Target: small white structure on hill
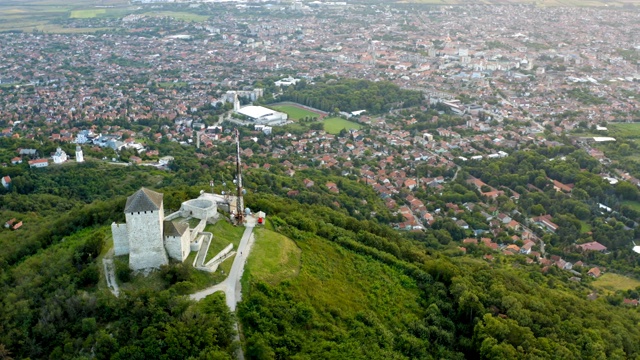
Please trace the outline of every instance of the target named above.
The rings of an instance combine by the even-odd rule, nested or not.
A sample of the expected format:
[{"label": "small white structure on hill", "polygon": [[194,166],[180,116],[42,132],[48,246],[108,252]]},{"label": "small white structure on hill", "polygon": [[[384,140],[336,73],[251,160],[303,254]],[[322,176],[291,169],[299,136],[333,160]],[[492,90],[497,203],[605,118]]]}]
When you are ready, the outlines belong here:
[{"label": "small white structure on hill", "polygon": [[52,156],[52,158],[55,164],[60,164],[66,162],[68,158],[66,153],[67,152],[63,151],[59,146],[56,151]]},{"label": "small white structure on hill", "polygon": [[[128,198],[124,210],[127,224],[112,224],[112,232],[114,244],[114,252],[116,256],[129,254],[129,267],[133,270],[139,270],[159,267],[168,264],[170,258],[182,262],[186,259],[191,251],[198,251],[202,244],[202,236],[212,236],[212,234],[203,232],[207,220],[217,216],[217,203],[211,200],[195,199],[183,203],[180,210],[166,217],[164,216],[163,201],[163,194],[144,188],[142,188]],[[199,224],[192,230],[186,222],[172,221],[179,217],[200,219]]]},{"label": "small white structure on hill", "polygon": [[76,147],[76,161],[77,163],[81,163],[84,162],[83,153],[82,149],[79,145],[77,146]]}]

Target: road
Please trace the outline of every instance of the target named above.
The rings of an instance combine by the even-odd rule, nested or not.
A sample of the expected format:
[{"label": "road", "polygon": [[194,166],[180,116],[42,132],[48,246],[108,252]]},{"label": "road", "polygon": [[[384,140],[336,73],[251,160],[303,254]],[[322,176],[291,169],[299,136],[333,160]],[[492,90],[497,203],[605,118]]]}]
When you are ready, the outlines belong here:
[{"label": "road", "polygon": [[457,169],[451,181],[455,181],[461,168],[460,166],[457,166]]},{"label": "road", "polygon": [[253,231],[256,220],[252,217],[247,218],[245,231],[243,235],[236,251],[236,255],[229,274],[225,280],[219,284],[213,286],[193,294],[189,296],[193,300],[199,301],[205,297],[219,291],[224,291],[226,298],[226,302],[231,311],[235,311],[237,304],[242,298],[240,281],[242,276],[245,264],[253,243]]},{"label": "road", "polygon": [[[216,292],[221,291],[225,292],[226,303],[230,310],[235,312],[238,302],[242,300],[241,282],[242,274],[254,240],[253,231],[257,220],[251,216],[246,217],[245,230],[237,249],[236,255],[229,274],[225,280],[221,283],[190,295],[190,299],[198,301]],[[236,331],[235,341],[240,342],[238,322],[236,321],[233,326]],[[244,360],[244,354],[241,346],[236,354],[237,360]]]},{"label": "road", "polygon": [[113,259],[113,249],[111,249],[107,255],[107,256],[103,258],[103,262],[104,272],[108,288],[117,298],[119,295],[119,288],[116,280],[115,271],[115,265]]}]

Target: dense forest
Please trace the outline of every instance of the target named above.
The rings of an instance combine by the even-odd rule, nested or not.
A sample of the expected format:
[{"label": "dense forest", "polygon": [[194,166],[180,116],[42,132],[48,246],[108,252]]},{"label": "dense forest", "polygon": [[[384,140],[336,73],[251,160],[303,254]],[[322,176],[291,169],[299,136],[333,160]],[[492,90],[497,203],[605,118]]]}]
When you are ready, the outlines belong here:
[{"label": "dense forest", "polygon": [[294,86],[290,86],[278,97],[278,101],[292,101],[329,112],[368,110],[369,113],[376,114],[387,111],[393,108],[400,108],[420,105],[423,96],[420,92],[400,89],[397,85],[385,81],[373,82],[365,80],[343,79],[336,79],[328,77],[309,83],[303,80]]}]

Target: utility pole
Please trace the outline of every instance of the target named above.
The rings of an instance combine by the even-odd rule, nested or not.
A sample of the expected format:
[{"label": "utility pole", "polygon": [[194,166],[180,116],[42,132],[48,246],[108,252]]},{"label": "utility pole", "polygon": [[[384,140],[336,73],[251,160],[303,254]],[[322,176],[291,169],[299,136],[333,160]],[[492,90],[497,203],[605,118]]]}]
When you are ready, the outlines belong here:
[{"label": "utility pole", "polygon": [[237,224],[242,224],[244,219],[243,189],[242,186],[242,176],[241,157],[240,152],[239,133],[238,129],[235,130],[236,138],[237,155],[236,158],[236,177],[237,175],[236,184],[237,188],[236,211],[236,218]]}]

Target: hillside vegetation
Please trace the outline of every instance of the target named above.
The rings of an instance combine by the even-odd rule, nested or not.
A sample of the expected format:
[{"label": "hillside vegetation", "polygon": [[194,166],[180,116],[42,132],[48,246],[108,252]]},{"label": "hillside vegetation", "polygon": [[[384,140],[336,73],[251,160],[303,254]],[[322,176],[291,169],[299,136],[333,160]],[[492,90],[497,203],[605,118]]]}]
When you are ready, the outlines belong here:
[{"label": "hillside vegetation", "polygon": [[249,276],[249,294],[240,306],[239,313],[247,339],[247,351],[251,358],[261,359],[298,357],[305,358],[366,358],[481,358],[502,359],[543,358],[579,359],[590,358],[632,358],[640,354],[638,313],[629,309],[612,307],[604,302],[586,300],[584,296],[588,289],[569,282],[559,273],[544,275],[535,268],[525,268],[504,258],[492,263],[468,258],[447,258],[389,233],[385,228],[366,221],[358,221],[319,206],[305,206],[268,196],[261,196],[254,202],[270,215],[275,228],[295,240],[302,250],[300,274],[296,277],[274,285]]}]

